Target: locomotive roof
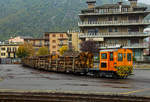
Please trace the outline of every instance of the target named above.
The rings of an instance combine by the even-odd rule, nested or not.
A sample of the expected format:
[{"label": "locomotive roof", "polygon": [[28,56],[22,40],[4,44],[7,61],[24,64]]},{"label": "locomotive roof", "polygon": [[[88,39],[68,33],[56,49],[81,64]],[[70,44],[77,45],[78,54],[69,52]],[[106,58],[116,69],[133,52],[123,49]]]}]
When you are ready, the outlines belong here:
[{"label": "locomotive roof", "polygon": [[100,52],[106,52],[117,51],[119,49],[109,49],[105,50],[100,50]]}]

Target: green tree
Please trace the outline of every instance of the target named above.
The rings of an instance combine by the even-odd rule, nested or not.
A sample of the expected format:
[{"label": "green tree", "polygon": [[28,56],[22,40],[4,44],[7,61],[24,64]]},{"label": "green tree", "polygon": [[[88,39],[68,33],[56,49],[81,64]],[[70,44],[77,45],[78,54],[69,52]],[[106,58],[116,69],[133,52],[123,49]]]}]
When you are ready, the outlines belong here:
[{"label": "green tree", "polygon": [[29,55],[28,56],[30,57],[35,56],[35,50],[31,43],[24,43],[24,45],[23,45],[27,51]]},{"label": "green tree", "polygon": [[35,55],[35,51],[32,45],[33,44],[27,43],[22,44],[24,45],[20,45],[16,53],[16,56],[17,54],[18,58],[22,58],[34,56]]},{"label": "green tree", "polygon": [[49,55],[49,53],[48,48],[43,46],[44,47],[39,48],[38,52],[37,53],[38,56],[42,56]]},{"label": "green tree", "polygon": [[24,58],[28,56],[29,56],[29,54],[27,50],[28,49],[24,49],[26,48],[22,45],[20,46],[19,47],[16,54],[18,57],[19,58]]}]

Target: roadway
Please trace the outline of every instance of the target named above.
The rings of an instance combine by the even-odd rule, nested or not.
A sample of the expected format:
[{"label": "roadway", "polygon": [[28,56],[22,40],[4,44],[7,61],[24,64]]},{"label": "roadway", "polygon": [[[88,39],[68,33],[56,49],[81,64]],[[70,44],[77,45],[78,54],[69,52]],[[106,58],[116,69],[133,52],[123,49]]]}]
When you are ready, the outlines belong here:
[{"label": "roadway", "polygon": [[48,92],[52,91],[69,92],[89,93],[106,94],[128,95],[141,96],[146,96],[150,97],[150,70],[134,70],[134,75],[129,77],[128,79],[120,79],[100,78],[95,78],[88,76],[80,76],[68,74],[63,74],[51,72],[40,71],[28,68],[23,67],[20,65],[0,65],[0,92],[3,91],[15,91],[13,90],[20,91],[35,91]]}]

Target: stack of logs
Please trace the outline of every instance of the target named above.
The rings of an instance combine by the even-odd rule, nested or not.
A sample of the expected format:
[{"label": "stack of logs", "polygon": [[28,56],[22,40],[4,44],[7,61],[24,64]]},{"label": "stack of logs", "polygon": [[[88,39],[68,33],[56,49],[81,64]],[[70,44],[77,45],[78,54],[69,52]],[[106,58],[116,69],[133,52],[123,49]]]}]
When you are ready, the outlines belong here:
[{"label": "stack of logs", "polygon": [[78,53],[80,52],[67,52],[62,56],[54,55],[44,56],[40,56],[24,58],[22,61],[22,64],[25,66],[31,67],[37,69],[41,69],[50,71],[65,72],[77,72],[75,73],[81,72],[85,72],[89,69],[87,68],[93,68],[93,54],[86,52]]}]

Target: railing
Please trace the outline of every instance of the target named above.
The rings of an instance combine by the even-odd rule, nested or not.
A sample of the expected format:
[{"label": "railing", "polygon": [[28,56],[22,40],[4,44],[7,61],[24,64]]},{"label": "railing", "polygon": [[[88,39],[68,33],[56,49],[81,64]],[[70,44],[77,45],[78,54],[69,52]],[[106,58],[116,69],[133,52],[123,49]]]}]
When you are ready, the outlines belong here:
[{"label": "railing", "polygon": [[12,53],[16,52],[18,50],[7,50],[7,52]]},{"label": "railing", "polygon": [[100,14],[111,13],[117,13],[126,12],[130,12],[132,11],[126,8],[121,8],[123,9],[99,9],[94,11],[97,13],[102,13]]},{"label": "railing", "polygon": [[150,46],[147,44],[143,43],[141,44],[129,44],[123,47],[124,48],[148,48]]},{"label": "railing", "polygon": [[44,44],[44,46],[49,46],[49,44]]},{"label": "railing", "polygon": [[150,36],[150,33],[136,32],[114,32],[110,33],[81,33],[79,34],[79,38],[91,38],[104,37],[142,37],[146,36],[144,37]]},{"label": "railing", "polygon": [[148,48],[148,44],[142,43],[137,43],[135,44],[102,44],[98,45],[101,47],[99,48],[105,48],[103,49],[108,48],[120,47],[125,48]]},{"label": "railing", "polygon": [[44,45],[41,44],[37,45],[39,44],[35,44],[32,46],[37,47],[42,47]]},{"label": "railing", "polygon": [[58,46],[63,46],[68,45],[68,43],[59,43]]},{"label": "railing", "polygon": [[78,25],[81,26],[108,26],[113,25],[111,26],[116,25],[121,25],[119,26],[124,25],[129,25],[134,24],[132,25],[141,24],[150,24],[150,21],[148,20],[129,20],[125,21],[95,21],[83,22],[79,22]]},{"label": "railing", "polygon": [[57,39],[62,40],[68,40],[68,38],[64,37],[60,37]]},{"label": "railing", "polygon": [[121,8],[123,9],[97,9],[93,10],[93,12],[84,11],[80,14],[78,15],[92,14],[115,14],[128,13],[141,13],[150,12],[148,11],[137,11],[125,8]]}]

